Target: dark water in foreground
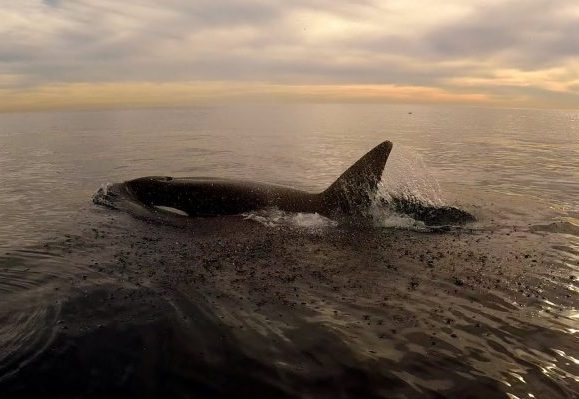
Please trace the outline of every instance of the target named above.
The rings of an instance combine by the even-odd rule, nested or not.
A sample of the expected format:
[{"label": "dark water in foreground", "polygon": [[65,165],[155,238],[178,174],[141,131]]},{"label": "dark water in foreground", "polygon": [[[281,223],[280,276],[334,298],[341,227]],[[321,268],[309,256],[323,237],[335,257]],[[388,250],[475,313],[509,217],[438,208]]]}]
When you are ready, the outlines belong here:
[{"label": "dark water in foreground", "polygon": [[[0,397],[379,397],[574,398],[579,387],[579,113],[567,111],[510,110],[414,106],[306,105],[236,107],[163,110],[12,114],[0,114]],[[367,150],[386,138],[396,143],[384,175],[383,194],[406,193],[430,203],[455,205],[474,213],[479,221],[467,227],[432,232],[405,216],[379,209],[372,225],[337,223],[315,215],[289,214],[273,210],[240,216],[201,218],[188,230],[152,225],[92,204],[91,197],[101,185],[145,175],[213,176],[267,181],[313,191],[322,189]]]}]

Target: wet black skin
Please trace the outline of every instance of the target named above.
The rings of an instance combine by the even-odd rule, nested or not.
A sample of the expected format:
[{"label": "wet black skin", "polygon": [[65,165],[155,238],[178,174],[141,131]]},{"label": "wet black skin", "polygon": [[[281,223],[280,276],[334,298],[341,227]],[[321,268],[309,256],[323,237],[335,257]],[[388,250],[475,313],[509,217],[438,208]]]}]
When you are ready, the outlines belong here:
[{"label": "wet black skin", "polygon": [[325,213],[326,208],[323,195],[310,193],[286,187],[245,181],[199,177],[191,178],[153,177],[135,179],[125,183],[130,194],[139,201],[150,206],[164,206],[178,209],[184,211],[190,216],[202,216],[236,214],[274,206],[287,211],[314,212]]}]

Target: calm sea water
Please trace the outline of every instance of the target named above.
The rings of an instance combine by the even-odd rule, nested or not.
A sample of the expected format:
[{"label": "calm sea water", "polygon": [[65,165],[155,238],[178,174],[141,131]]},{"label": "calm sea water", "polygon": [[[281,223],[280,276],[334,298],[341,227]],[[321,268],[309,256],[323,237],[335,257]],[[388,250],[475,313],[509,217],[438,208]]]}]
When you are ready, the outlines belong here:
[{"label": "calm sea water", "polygon": [[[579,284],[579,111],[500,109],[406,105],[255,105],[182,109],[0,114],[0,381],[14,397],[40,392],[74,398],[80,391],[104,398],[116,393],[154,397],[173,392],[176,396],[232,396],[241,385],[244,393],[268,396],[347,396],[424,397],[442,395],[457,397],[573,397],[579,390]],[[267,214],[199,220],[199,231],[173,231],[139,222],[92,204],[91,197],[101,185],[147,175],[232,177],[276,183],[313,191],[322,190],[362,154],[385,139],[396,144],[384,174],[384,191],[406,191],[425,200],[456,205],[474,213],[480,221],[457,232],[425,234],[396,216],[365,230],[321,223],[312,215]],[[182,367],[176,367],[176,353],[198,353],[189,333],[212,354],[177,358]],[[230,337],[227,355],[202,332]],[[74,385],[62,375],[72,372],[85,382]],[[218,388],[211,381],[216,378],[238,382]],[[154,390],[141,391],[135,387],[153,381],[157,381]],[[164,320],[170,312],[186,321]],[[113,308],[102,308],[118,292]],[[108,375],[104,364],[117,362]],[[189,321],[201,317],[204,327]],[[190,309],[204,302],[204,311]]]}]

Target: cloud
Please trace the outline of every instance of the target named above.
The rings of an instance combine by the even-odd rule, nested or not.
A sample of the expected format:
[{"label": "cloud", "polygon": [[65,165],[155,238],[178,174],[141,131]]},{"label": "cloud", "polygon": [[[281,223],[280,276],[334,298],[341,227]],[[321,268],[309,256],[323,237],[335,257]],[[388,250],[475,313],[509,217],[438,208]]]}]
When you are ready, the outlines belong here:
[{"label": "cloud", "polygon": [[4,1],[0,13],[0,85],[29,92],[37,88],[84,84],[93,85],[147,83],[160,85],[192,82],[261,82],[272,85],[363,85],[413,87],[482,96],[502,102],[504,89],[508,85],[511,100],[548,106],[558,94],[567,106],[579,107],[576,89],[579,48],[579,7],[574,0],[416,0],[364,1],[342,0],[297,0],[289,2],[274,2],[262,0],[213,0],[177,1],[132,0],[120,3],[112,0],[21,0],[17,2]]},{"label": "cloud", "polygon": [[464,21],[446,26],[432,32],[428,36],[432,53],[441,58],[454,57],[484,58],[493,57],[499,62],[513,66],[528,69],[556,66],[568,59],[579,55],[579,14],[576,2],[556,0],[535,0],[533,1],[512,1],[490,7],[480,6]]}]

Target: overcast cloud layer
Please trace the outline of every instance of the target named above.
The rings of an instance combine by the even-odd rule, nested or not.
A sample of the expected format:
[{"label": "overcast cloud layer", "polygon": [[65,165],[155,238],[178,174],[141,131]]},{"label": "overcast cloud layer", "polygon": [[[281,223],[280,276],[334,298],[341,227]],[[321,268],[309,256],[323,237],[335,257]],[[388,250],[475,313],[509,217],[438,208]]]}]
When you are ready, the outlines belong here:
[{"label": "overcast cloud layer", "polygon": [[39,98],[44,104],[57,103],[67,96],[79,101],[90,92],[102,93],[102,103],[116,91],[129,90],[161,103],[180,87],[188,93],[182,100],[186,103],[193,93],[221,93],[227,98],[227,84],[249,97],[263,95],[333,101],[425,101],[473,102],[517,106],[545,106],[579,108],[579,3],[575,0],[368,0],[295,0],[283,2],[252,0],[137,1],[99,0],[0,0],[0,108],[31,105]]}]

